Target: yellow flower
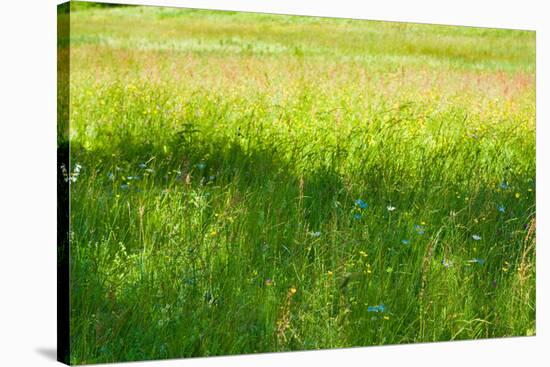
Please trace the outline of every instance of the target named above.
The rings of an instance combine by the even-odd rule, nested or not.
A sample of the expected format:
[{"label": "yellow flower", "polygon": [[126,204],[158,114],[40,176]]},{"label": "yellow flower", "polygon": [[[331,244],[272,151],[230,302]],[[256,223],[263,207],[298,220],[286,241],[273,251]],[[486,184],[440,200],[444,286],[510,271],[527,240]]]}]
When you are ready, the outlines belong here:
[{"label": "yellow flower", "polygon": [[292,287],[291,286],[290,291],[291,294],[295,294],[297,291],[298,290],[294,287]]},{"label": "yellow flower", "polygon": [[521,194],[518,192],[516,192],[515,196],[516,198],[520,198]]},{"label": "yellow flower", "polygon": [[328,271],[328,275],[331,276],[333,275],[333,272],[332,271]]},{"label": "yellow flower", "polygon": [[384,321],[385,320],[389,320],[391,318],[388,316],[383,316]]}]

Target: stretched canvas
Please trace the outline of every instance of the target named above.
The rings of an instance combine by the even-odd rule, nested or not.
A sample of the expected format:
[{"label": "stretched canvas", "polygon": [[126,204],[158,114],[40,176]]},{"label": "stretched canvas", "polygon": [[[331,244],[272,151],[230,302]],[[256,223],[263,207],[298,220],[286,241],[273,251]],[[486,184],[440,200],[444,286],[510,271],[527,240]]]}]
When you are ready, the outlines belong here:
[{"label": "stretched canvas", "polygon": [[69,2],[58,7],[58,359],[68,364],[82,364],[323,349],[535,335],[535,32],[530,31],[143,6]]}]

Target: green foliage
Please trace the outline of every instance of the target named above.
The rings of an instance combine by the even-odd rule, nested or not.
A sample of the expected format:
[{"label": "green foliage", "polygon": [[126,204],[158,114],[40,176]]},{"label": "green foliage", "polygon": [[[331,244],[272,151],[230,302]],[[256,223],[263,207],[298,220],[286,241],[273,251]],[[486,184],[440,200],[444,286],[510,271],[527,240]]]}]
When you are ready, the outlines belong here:
[{"label": "green foliage", "polygon": [[72,362],[90,363],[484,338],[534,334],[535,326],[535,132],[534,35],[529,32],[172,9],[130,7],[73,13],[71,21],[71,236]]}]

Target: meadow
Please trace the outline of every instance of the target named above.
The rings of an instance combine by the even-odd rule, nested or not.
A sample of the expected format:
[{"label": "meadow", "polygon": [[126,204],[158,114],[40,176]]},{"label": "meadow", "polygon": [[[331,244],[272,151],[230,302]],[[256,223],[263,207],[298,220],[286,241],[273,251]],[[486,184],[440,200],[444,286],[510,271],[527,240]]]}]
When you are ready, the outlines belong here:
[{"label": "meadow", "polygon": [[525,31],[152,7],[80,7],[74,4],[71,16],[70,132],[71,254],[71,363],[92,363],[350,347],[535,335],[535,32]]}]

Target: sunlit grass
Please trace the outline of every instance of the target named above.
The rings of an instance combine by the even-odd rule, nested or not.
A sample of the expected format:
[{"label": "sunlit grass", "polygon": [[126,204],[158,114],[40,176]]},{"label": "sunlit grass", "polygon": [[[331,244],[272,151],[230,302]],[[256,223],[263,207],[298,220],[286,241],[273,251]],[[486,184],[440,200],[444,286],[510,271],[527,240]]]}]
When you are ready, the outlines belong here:
[{"label": "sunlit grass", "polygon": [[526,335],[535,333],[535,137],[534,34],[530,32],[144,7],[122,7],[73,11],[71,22],[71,239],[72,361],[77,363],[234,354]]}]

